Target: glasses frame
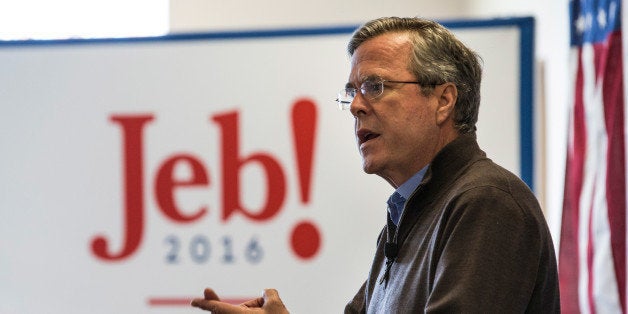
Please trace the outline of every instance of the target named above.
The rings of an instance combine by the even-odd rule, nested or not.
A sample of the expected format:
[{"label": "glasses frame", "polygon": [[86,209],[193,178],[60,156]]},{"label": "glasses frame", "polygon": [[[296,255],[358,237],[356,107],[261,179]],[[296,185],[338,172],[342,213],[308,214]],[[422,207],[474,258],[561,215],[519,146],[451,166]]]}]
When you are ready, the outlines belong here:
[{"label": "glasses frame", "polygon": [[[421,82],[415,81],[401,81],[393,80],[377,79],[375,80],[366,80],[360,84],[360,88],[350,87],[346,87],[339,92],[337,97],[335,100],[340,110],[348,110],[358,92],[362,94],[366,98],[370,100],[374,99],[382,95],[384,91],[385,87],[384,83],[411,84],[416,84],[420,86]],[[378,83],[381,87],[381,91],[376,95],[371,95],[367,97],[368,92],[365,87],[367,83]],[[349,95],[353,92],[353,96],[349,102],[346,96],[340,96],[343,95]]]}]

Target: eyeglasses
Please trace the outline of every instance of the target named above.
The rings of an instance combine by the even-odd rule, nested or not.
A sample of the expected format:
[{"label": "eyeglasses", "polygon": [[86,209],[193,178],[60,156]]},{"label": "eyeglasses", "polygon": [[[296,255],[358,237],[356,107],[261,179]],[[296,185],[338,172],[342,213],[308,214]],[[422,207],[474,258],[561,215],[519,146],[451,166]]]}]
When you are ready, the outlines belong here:
[{"label": "eyeglasses", "polygon": [[[420,84],[420,82],[414,81],[400,81],[377,79],[373,79],[369,80],[365,80],[360,86],[359,90],[362,95],[369,100],[374,99],[382,95],[384,90],[384,83],[387,82],[391,83],[408,84]],[[358,89],[351,87],[346,87],[339,92],[338,96],[335,100],[341,110],[345,110],[349,109],[354,99],[358,92]]]}]

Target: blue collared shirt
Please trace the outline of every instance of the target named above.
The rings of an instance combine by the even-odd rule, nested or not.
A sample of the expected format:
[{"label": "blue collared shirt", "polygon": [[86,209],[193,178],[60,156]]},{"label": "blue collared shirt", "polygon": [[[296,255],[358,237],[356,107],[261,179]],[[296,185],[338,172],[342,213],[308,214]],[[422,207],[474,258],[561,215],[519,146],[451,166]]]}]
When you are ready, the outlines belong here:
[{"label": "blue collared shirt", "polygon": [[429,165],[427,165],[416,173],[409,179],[396,189],[396,191],[392,194],[388,200],[388,210],[395,225],[398,225],[400,219],[402,214],[405,203],[407,200],[422,181],[425,174]]}]

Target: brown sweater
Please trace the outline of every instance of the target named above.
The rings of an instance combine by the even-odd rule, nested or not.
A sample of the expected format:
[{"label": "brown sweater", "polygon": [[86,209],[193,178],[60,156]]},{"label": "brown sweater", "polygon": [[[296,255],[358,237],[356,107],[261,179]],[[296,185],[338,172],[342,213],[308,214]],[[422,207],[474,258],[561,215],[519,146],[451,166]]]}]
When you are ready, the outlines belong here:
[{"label": "brown sweater", "polygon": [[[380,235],[376,252],[368,279],[345,309],[346,313],[560,313],[560,307],[555,253],[548,227],[536,198],[526,185],[516,176],[492,162],[478,146],[474,134],[462,135],[442,149],[433,160],[422,182],[407,202],[398,229],[390,222]],[[387,242],[395,243],[399,249],[390,268],[387,280],[382,280],[386,270],[385,246]]]}]

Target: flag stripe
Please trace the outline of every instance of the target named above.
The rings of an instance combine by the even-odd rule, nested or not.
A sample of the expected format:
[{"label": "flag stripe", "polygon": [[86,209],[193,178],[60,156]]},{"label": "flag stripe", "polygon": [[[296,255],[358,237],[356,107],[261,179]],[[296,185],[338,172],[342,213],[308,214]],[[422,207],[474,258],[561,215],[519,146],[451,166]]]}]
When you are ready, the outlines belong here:
[{"label": "flag stripe", "polygon": [[[608,207],[608,212],[611,234],[611,242],[613,261],[618,289],[621,296],[625,295],[626,289],[626,248],[625,244],[626,234],[626,225],[625,164],[624,111],[622,46],[620,33],[612,33],[609,38],[606,61],[605,76],[603,91],[605,120],[608,141],[606,195]],[[626,299],[621,297],[621,304],[622,312],[626,314]]]},{"label": "flag stripe", "polygon": [[[560,268],[561,308],[565,313],[577,313],[579,308],[578,284],[579,280],[578,272],[579,266],[578,230],[581,187],[583,179],[584,155],[584,150],[586,146],[586,122],[584,118],[584,111],[581,90],[576,89],[574,96],[574,104],[571,115],[566,170],[566,175],[562,221],[560,247],[559,254]],[[583,75],[581,61],[582,52],[578,50],[575,54],[576,64],[574,86],[582,86]]]},{"label": "flag stripe", "polygon": [[586,263],[587,264],[586,275],[588,280],[586,284],[587,290],[587,295],[586,295],[588,303],[583,306],[588,306],[589,311],[588,312],[592,314],[596,314],[595,307],[594,290],[593,281],[594,283],[593,272],[590,270],[593,269],[593,258],[594,246],[593,241],[594,237],[592,236],[593,222],[592,216],[593,212],[592,207],[589,212],[588,222],[589,222],[587,226],[588,236]]}]

